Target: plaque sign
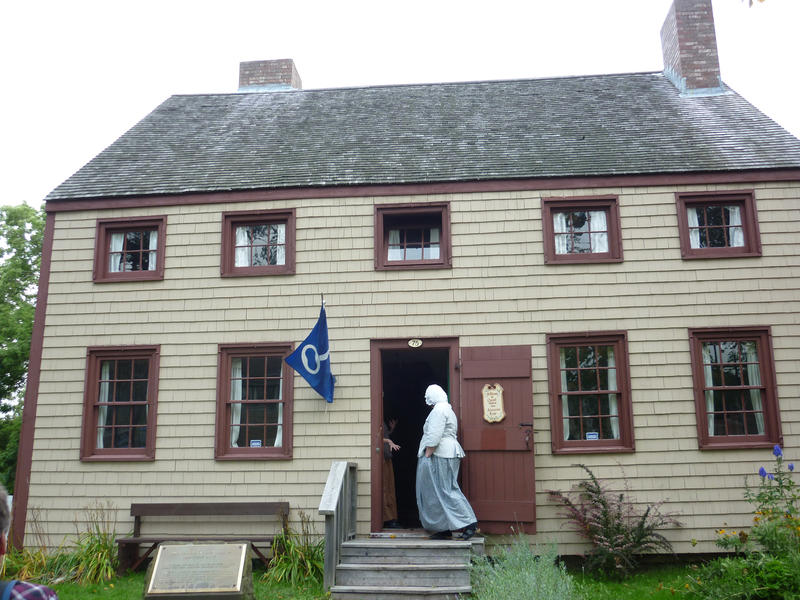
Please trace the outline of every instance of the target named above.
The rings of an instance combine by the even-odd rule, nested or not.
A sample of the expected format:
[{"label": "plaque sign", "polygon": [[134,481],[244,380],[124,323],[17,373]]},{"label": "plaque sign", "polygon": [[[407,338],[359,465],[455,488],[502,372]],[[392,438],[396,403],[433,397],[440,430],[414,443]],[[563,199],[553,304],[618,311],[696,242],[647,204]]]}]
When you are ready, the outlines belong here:
[{"label": "plaque sign", "polygon": [[151,567],[145,591],[145,599],[202,598],[241,598],[250,597],[243,589],[243,575],[247,575],[245,566],[249,566],[249,544],[245,542],[227,543],[161,543]]},{"label": "plaque sign", "polygon": [[494,384],[487,384],[482,387],[483,410],[483,417],[486,422],[495,423],[502,421],[506,415],[504,408],[503,393],[503,387],[498,383]]}]

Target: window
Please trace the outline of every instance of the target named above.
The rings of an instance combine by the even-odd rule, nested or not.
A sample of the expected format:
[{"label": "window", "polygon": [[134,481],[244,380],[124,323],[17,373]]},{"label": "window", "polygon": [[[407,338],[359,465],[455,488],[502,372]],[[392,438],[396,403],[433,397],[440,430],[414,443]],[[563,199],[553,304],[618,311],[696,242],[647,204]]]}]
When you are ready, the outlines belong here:
[{"label": "window", "polygon": [[375,229],[375,269],[442,268],[450,268],[451,262],[449,203],[429,203],[422,205],[390,205],[376,206]]},{"label": "window", "polygon": [[292,413],[293,381],[292,372],[283,360],[291,353],[292,347],[288,344],[260,344],[256,345],[220,345],[219,354],[218,394],[216,436],[216,458],[221,459],[247,459],[292,458]]},{"label": "window", "polygon": [[771,345],[771,333],[768,327],[760,328],[694,329],[689,330],[699,442],[701,448],[769,447],[782,442]]},{"label": "window", "polygon": [[552,440],[554,453],[587,452],[621,452],[634,450],[626,333],[622,332],[547,335]]},{"label": "window", "polygon": [[701,258],[715,258],[733,256],[761,256],[761,249],[755,203],[752,192],[737,192],[733,193],[709,193],[677,194],[677,203],[678,219],[682,257],[686,259]]},{"label": "window", "polygon": [[221,269],[222,276],[254,276],[284,274],[293,274],[295,270],[295,210],[282,211],[268,210],[223,213],[222,236]]},{"label": "window", "polygon": [[555,263],[622,262],[622,249],[617,196],[598,196],[573,198],[551,198],[542,200],[543,230],[545,263]]},{"label": "window", "polygon": [[166,216],[122,219],[102,219],[97,221],[95,252],[93,278],[95,282],[103,282],[137,280],[161,280],[164,276],[164,247]]},{"label": "window", "polygon": [[129,346],[123,347],[88,348],[81,450],[81,460],[153,460],[155,448],[156,403],[158,387],[159,346]]}]

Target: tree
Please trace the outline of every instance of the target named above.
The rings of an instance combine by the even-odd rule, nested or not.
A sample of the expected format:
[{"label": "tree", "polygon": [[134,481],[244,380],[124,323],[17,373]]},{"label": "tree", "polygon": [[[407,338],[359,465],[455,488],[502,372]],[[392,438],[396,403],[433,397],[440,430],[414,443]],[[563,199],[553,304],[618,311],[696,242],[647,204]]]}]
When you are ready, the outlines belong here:
[{"label": "tree", "polygon": [[26,380],[40,267],[44,221],[44,213],[25,204],[0,207],[0,480],[12,494],[21,421],[22,394]]}]

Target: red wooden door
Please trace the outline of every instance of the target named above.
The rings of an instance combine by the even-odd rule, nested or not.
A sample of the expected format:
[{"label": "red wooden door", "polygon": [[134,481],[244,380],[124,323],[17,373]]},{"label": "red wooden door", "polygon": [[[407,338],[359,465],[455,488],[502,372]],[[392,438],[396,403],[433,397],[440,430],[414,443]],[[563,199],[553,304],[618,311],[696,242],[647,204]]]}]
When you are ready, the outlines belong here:
[{"label": "red wooden door", "polygon": [[[534,477],[532,385],[531,376],[531,346],[466,347],[461,349],[461,378],[460,419],[462,444],[467,454],[462,464],[464,491],[475,511],[482,531],[486,533],[510,533],[512,528],[530,533],[535,532],[535,486]],[[483,391],[487,384],[494,393],[502,386],[502,403],[505,415],[499,422],[489,422],[498,419],[497,403],[490,403],[485,413]]]}]

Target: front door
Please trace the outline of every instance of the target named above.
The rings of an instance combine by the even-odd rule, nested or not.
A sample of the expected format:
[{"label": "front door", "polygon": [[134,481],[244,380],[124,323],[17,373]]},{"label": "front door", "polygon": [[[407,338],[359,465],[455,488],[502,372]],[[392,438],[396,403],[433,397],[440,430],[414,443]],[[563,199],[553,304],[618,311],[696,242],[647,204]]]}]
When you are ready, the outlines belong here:
[{"label": "front door", "polygon": [[[404,528],[420,528],[416,500],[416,467],[418,446],[422,436],[422,428],[430,409],[425,403],[424,394],[427,386],[434,383],[439,385],[447,392],[454,409],[458,415],[460,381],[456,371],[458,360],[458,340],[454,338],[427,338],[406,340],[372,340],[371,345],[371,507],[371,531],[380,531],[386,521],[392,520],[396,515],[386,515],[384,507],[384,475],[393,480],[397,519]],[[384,456],[383,439],[389,422],[396,423],[391,438],[400,448],[387,462]]]},{"label": "front door", "polygon": [[535,500],[533,434],[533,414],[530,346],[499,346],[461,348],[461,377],[460,420],[462,443],[467,455],[462,464],[464,491],[476,513],[481,531],[485,533],[511,533],[512,529],[531,533],[535,533]]}]

